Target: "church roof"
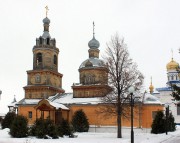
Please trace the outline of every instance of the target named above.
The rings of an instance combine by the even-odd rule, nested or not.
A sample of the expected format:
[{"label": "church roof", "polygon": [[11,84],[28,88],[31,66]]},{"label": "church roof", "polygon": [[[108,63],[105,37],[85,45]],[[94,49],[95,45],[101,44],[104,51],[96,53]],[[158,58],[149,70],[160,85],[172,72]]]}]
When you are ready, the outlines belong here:
[{"label": "church roof", "polygon": [[[56,95],[52,96],[51,96],[47,99],[46,99],[49,103],[51,105],[57,109],[61,108],[66,110],[70,109],[64,105],[74,104],[78,104],[85,105],[89,104],[94,105],[102,103],[101,97],[82,98],[73,98],[73,93],[63,93],[61,94],[57,93]],[[145,94],[140,96],[140,99],[137,100],[137,102],[142,102],[144,104],[162,104],[156,97],[148,93]],[[36,105],[43,99],[22,99],[22,100],[16,103],[16,105]]]},{"label": "church roof", "polygon": [[162,102],[160,102],[158,98],[151,94],[147,93],[146,93],[142,99],[144,104],[162,104]]},{"label": "church roof", "polygon": [[159,92],[164,91],[172,91],[172,88],[170,87],[163,87],[159,88],[157,88],[155,89]]},{"label": "church roof", "polygon": [[173,60],[173,57],[170,62],[166,65],[167,70],[175,70],[179,67],[179,63],[177,63],[177,62]]},{"label": "church roof", "polygon": [[64,93],[62,94],[57,94],[53,97],[50,97],[49,100],[51,100],[53,102],[64,104],[96,104],[101,103],[101,98],[96,97],[90,98],[73,98],[73,93]]},{"label": "church roof", "polygon": [[94,49],[95,49],[99,48],[100,44],[98,40],[97,41],[93,35],[92,41],[91,39],[88,44],[89,48]]},{"label": "church roof", "polygon": [[44,31],[42,37],[42,38],[47,39],[47,38],[51,38],[51,37],[48,31]]},{"label": "church roof", "polygon": [[[87,63],[91,62],[90,63],[91,63],[92,66],[91,67],[105,67],[104,63],[101,59],[94,57],[92,57],[88,59],[83,62],[82,63],[79,68],[80,69],[81,68],[90,67],[90,66],[87,66]],[[88,65],[91,65],[89,63]]]},{"label": "church roof", "polygon": [[[61,94],[57,94],[54,96],[49,98],[49,100],[51,100],[53,102],[64,104],[97,104],[102,103],[101,97],[85,98],[73,98],[73,93],[65,93]],[[137,102],[139,101],[143,103],[144,104],[162,104],[159,100],[159,99],[152,95],[148,93],[144,94],[145,95],[141,94],[140,98],[139,96],[140,99],[137,100]]]}]

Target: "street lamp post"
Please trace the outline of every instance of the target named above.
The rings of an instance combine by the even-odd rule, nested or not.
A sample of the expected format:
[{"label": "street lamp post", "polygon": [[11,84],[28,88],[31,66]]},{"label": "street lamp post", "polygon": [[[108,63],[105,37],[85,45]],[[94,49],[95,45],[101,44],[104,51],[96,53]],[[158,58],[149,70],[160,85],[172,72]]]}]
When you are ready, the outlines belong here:
[{"label": "street lamp post", "polygon": [[168,133],[168,128],[169,124],[168,120],[169,114],[169,105],[167,104],[165,104],[165,107],[166,111],[165,109],[166,121],[166,136]]},{"label": "street lamp post", "polygon": [[131,107],[131,143],[134,143],[134,137],[133,124],[133,111],[134,101],[133,96],[134,88],[132,85],[128,90],[131,96],[131,102],[130,100],[131,105],[130,103]]}]

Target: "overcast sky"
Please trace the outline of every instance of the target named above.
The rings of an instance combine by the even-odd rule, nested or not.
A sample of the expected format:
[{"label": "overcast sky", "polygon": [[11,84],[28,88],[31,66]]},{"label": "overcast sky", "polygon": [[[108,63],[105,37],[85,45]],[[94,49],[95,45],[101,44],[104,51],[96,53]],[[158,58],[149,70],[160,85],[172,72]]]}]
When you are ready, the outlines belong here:
[{"label": "overcast sky", "polygon": [[81,63],[88,58],[88,43],[92,38],[92,23],[95,22],[95,37],[100,43],[100,55],[102,56],[106,48],[106,43],[110,41],[111,36],[118,32],[121,37],[124,37],[129,50],[130,56],[138,65],[139,70],[145,75],[144,88],[148,90],[151,75],[153,79],[153,84],[156,88],[165,86],[167,81],[166,72],[166,65],[172,58],[171,49],[173,49],[173,56],[176,61],[180,61],[180,56],[178,52],[180,45],[180,0],[15,0],[5,0],[0,2],[0,58],[0,89],[2,92],[0,103],[0,113],[8,111],[7,104],[11,103],[15,94],[18,101],[24,97],[24,92],[23,87],[27,85],[27,70],[32,70],[33,66],[33,58],[32,49],[35,44],[35,39],[43,34],[43,25],[42,21],[45,16],[45,7],[47,4],[49,8],[48,17],[51,21],[50,26],[50,34],[52,38],[56,38],[57,47],[60,49],[59,58],[59,72],[63,74],[63,81],[62,85],[66,92],[72,92],[71,85],[79,82],[79,74],[78,69]]}]

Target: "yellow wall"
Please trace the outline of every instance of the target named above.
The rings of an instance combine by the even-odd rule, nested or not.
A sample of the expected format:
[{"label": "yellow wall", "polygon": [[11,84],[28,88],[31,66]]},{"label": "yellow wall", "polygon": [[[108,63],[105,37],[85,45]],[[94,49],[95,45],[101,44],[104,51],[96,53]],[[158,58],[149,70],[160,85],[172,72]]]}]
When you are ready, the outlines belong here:
[{"label": "yellow wall", "polygon": [[[90,124],[90,125],[94,125],[101,126],[101,125],[106,126],[112,126],[117,125],[117,117],[115,116],[104,117],[103,115],[98,113],[99,107],[96,105],[72,105],[70,109],[70,121],[72,118],[72,116],[75,112],[76,111],[80,109],[84,109],[83,110],[87,116],[88,120]],[[154,111],[163,110],[164,107],[161,105],[154,105],[150,104],[152,105],[142,105],[142,107],[138,105],[134,107],[134,117],[133,119],[134,123],[134,127],[140,127],[147,128],[151,128],[151,125],[153,121],[152,112]],[[130,127],[131,125],[131,114],[129,106],[127,110],[127,116],[129,117],[122,117],[122,126],[125,126]]]},{"label": "yellow wall", "polygon": [[[96,105],[71,105],[70,110],[71,111],[62,111],[62,117],[70,121],[72,120],[72,117],[77,110],[82,109],[84,109],[83,110],[87,116],[90,125],[103,126],[113,126],[117,125],[117,120],[116,116],[104,116],[98,112],[97,112],[100,108],[101,106],[101,108],[104,106]],[[145,105],[136,105],[134,108],[134,127],[140,127],[147,128],[151,128],[151,125],[153,121],[152,112],[154,111],[163,110],[164,107],[161,105],[155,105],[149,104],[151,105],[147,105],[143,104]],[[27,117],[30,125],[32,125],[36,119],[36,111],[34,107],[30,106],[19,106],[18,111],[19,114],[24,116]],[[130,109],[128,106],[126,112],[128,117],[122,117],[122,126],[130,127],[131,125],[130,115],[131,115]],[[54,116],[56,112],[52,111],[50,113],[50,119],[55,120]],[[32,111],[33,117],[28,119],[28,111]],[[44,112],[44,119],[45,119],[49,116],[49,112],[47,111],[48,112]],[[39,118],[41,117],[41,113],[38,109],[37,111],[37,117]]]}]

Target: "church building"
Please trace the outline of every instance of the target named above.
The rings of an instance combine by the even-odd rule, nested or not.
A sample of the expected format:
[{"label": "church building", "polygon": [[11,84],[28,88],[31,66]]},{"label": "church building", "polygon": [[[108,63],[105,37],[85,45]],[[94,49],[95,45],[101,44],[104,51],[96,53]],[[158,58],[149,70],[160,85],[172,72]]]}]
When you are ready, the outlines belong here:
[{"label": "church building", "polygon": [[172,57],[171,60],[168,64],[167,62],[166,68],[167,72],[167,82],[165,87],[162,87],[156,88],[156,91],[159,93],[154,94],[162,103],[168,105],[169,107],[170,112],[171,112],[175,119],[175,122],[179,124],[180,124],[180,104],[175,101],[171,95],[172,94],[172,90],[171,85],[174,84],[178,86],[180,86],[180,82],[179,71],[178,71],[180,67],[179,68],[179,63],[178,63],[173,59],[173,55]]},{"label": "church building", "polygon": [[[46,16],[43,20],[43,24],[44,30],[42,36],[36,39],[36,43],[33,49],[33,69],[27,71],[27,84],[24,88],[25,94],[24,98],[18,102],[16,102],[17,112],[20,115],[27,117],[29,125],[32,125],[36,119],[41,118],[45,119],[48,118],[54,121],[55,125],[62,121],[62,119],[68,120],[70,122],[75,111],[82,109],[85,113],[91,126],[101,127],[102,126],[117,126],[117,121],[116,116],[112,116],[108,118],[106,118],[97,111],[104,106],[102,103],[101,98],[106,95],[107,92],[109,92],[110,88],[108,84],[108,70],[106,66],[103,61],[99,58],[100,50],[99,51],[100,44],[98,40],[96,40],[94,30],[93,31],[93,37],[88,44],[89,48],[88,52],[89,56],[86,60],[81,63],[79,67],[79,83],[73,83],[72,86],[73,93],[66,93],[62,85],[62,81],[63,75],[58,70],[58,62],[59,50],[56,46],[56,42],[55,38],[51,38],[49,30],[50,23],[50,19]],[[141,97],[140,101],[134,110],[134,127],[150,128],[156,112],[165,108],[160,101],[150,94],[144,93]],[[123,117],[122,122],[122,126],[130,126],[130,120]],[[94,22],[93,27],[94,29]]]}]

